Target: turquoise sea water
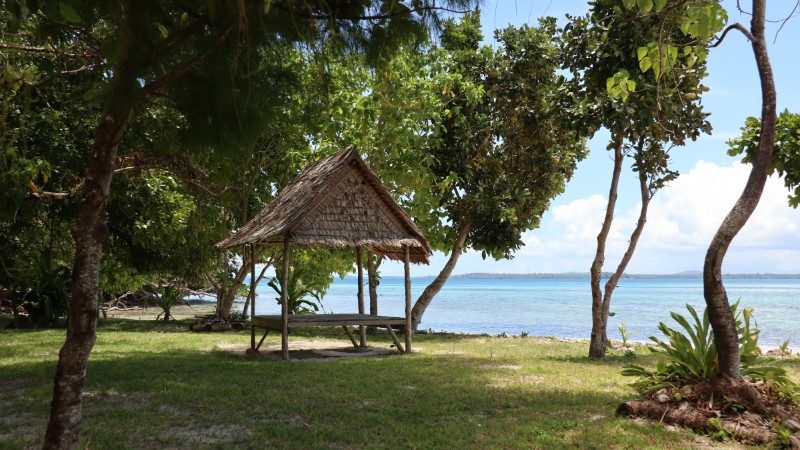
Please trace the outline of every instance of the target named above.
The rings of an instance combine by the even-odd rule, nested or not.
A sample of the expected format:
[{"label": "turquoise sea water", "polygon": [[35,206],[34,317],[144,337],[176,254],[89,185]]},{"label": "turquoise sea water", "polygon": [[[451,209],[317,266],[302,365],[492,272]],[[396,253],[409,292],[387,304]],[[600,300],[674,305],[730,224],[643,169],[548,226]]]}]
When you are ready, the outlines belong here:
[{"label": "turquoise sea water", "polygon": [[[480,279],[456,278],[449,280],[425,313],[421,328],[442,331],[497,334],[501,333],[514,334],[526,332],[532,335],[588,339],[591,326],[589,280],[585,279]],[[610,318],[609,333],[612,339],[619,339],[618,324],[623,320],[632,334],[631,339],[641,341],[658,332],[657,327],[659,320],[675,326],[668,311],[685,311],[684,304],[689,303],[701,310],[704,305],[702,294],[702,280],[698,278],[637,278],[622,280],[613,297],[612,308],[616,315]],[[726,283],[730,300],[741,299],[742,305],[755,307],[755,315],[762,332],[761,345],[773,346],[792,336],[792,347],[800,346],[800,279],[729,279]],[[323,300],[324,311],[338,313],[357,312],[356,281],[351,277],[343,280],[336,280]],[[403,279],[383,278],[379,287],[379,314],[403,316]],[[276,314],[280,312],[274,293],[264,282],[258,286],[257,314]],[[432,279],[415,277],[412,285],[413,301]]]}]

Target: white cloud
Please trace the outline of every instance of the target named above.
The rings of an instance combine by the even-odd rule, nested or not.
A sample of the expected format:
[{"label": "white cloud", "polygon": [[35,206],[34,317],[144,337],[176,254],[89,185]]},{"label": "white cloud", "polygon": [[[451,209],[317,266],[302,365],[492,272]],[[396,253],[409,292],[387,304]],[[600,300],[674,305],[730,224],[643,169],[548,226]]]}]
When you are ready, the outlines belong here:
[{"label": "white cloud", "polygon": [[[737,163],[727,167],[702,161],[657,194],[652,201],[646,226],[628,271],[642,273],[668,273],[701,268],[706,248],[723,219],[738,198],[749,174],[750,166]],[[724,269],[729,272],[800,272],[800,212],[787,206],[787,191],[779,177],[772,177],[768,181],[759,206],[730,248]],[[543,229],[527,233],[525,239],[526,245],[515,262],[519,272],[544,271],[587,270],[595,252],[596,238],[605,209],[606,197],[597,194],[554,208],[550,220],[544,224]],[[608,239],[605,270],[613,269],[627,246],[629,237],[639,213],[639,204],[626,211],[618,211]],[[554,236],[548,240],[539,236],[545,231]]]},{"label": "white cloud", "polygon": [[[751,167],[737,162],[727,167],[699,160],[693,168],[656,194],[650,205],[647,223],[627,273],[670,273],[701,269],[707,247],[717,229],[743,189]],[[524,247],[517,252],[513,260],[482,260],[478,253],[470,251],[462,256],[455,273],[481,272],[512,273],[588,271],[596,250],[596,237],[605,212],[606,196],[595,194],[553,208],[545,217],[540,229],[523,234]],[[780,178],[771,177],[768,181],[759,206],[733,242],[726,257],[724,271],[731,273],[800,273],[800,211],[789,207],[787,201],[788,192]],[[617,211],[608,241],[604,270],[614,270],[627,246],[629,237],[638,217],[639,207],[637,203],[629,209]],[[447,258],[438,252],[432,258],[431,266],[415,268],[415,275],[437,274]],[[401,275],[403,270],[400,265],[386,264],[386,275]]]}]

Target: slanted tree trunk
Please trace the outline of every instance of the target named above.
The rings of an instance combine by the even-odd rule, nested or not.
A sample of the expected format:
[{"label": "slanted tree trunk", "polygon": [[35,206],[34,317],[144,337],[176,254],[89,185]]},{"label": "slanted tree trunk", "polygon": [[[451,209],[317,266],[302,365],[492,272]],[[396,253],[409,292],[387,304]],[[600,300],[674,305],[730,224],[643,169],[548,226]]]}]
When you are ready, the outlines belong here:
[{"label": "slanted tree trunk", "polygon": [[472,228],[472,223],[468,221],[463,223],[459,229],[454,245],[449,258],[447,262],[435,279],[426,287],[415,303],[412,310],[412,327],[415,332],[417,330],[426,309],[444,285],[454,269],[460,256],[464,251],[467,238]]},{"label": "slanted tree trunk", "polygon": [[220,290],[217,300],[215,312],[215,317],[222,319],[229,319],[232,306],[235,299],[236,293],[247,275],[249,268],[249,252],[244,252],[242,259],[242,265],[237,272],[232,283],[226,283],[224,288]]},{"label": "slanted tree trunk", "polygon": [[705,258],[703,276],[705,300],[718,351],[720,375],[737,381],[741,378],[739,344],[735,321],[722,280],[722,264],[727,251],[732,241],[745,224],[758,205],[768,177],[772,157],[775,138],[776,110],[776,91],[764,33],[766,0],[753,0],[751,26],[749,34],[742,26],[740,30],[750,39],[756,61],[761,85],[762,99],[760,139],[757,153],[753,159],[751,172],[741,195],[718,229],[710,244]]},{"label": "slanted tree trunk", "polygon": [[[274,258],[270,257],[268,261],[264,265],[264,266],[258,276],[256,277],[255,282],[256,287],[265,276],[266,270],[273,264]],[[251,296],[248,296],[243,307],[242,313],[244,317],[248,317],[249,305],[251,300]],[[230,315],[230,308],[229,313]]]},{"label": "slanted tree trunk", "polygon": [[607,342],[606,335],[606,329],[607,317],[603,315],[604,307],[603,293],[600,286],[602,274],[602,269],[605,258],[605,251],[607,239],[612,225],[617,197],[619,180],[623,162],[623,137],[617,136],[613,145],[614,155],[614,162],[608,200],[605,214],[597,240],[596,254],[590,269],[590,281],[592,297],[592,328],[589,353],[590,357],[600,358],[604,356]]},{"label": "slanted tree trunk", "polygon": [[121,31],[120,58],[114,69],[108,92],[108,98],[94,135],[89,165],[86,171],[84,184],[77,210],[76,223],[73,232],[76,250],[73,265],[70,299],[70,312],[66,340],[60,351],[54,382],[53,396],[48,424],[43,445],[44,449],[68,449],[76,445],[82,420],[82,391],[84,384],[88,359],[96,339],[95,330],[98,313],[98,283],[103,241],[108,237],[109,231],[106,222],[106,210],[117,152],[123,129],[129,118],[134,100],[140,88],[136,80],[137,74],[136,62],[131,60],[129,48],[134,45],[135,31],[139,29],[140,18],[136,8],[126,4],[123,8],[126,30]]}]

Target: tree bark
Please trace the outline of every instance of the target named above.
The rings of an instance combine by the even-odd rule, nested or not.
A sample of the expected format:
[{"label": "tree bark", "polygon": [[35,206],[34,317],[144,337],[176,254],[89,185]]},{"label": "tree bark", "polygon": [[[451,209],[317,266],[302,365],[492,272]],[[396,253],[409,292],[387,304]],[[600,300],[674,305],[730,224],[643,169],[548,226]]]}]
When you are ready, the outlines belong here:
[{"label": "tree bark", "polygon": [[76,223],[73,232],[76,250],[73,265],[70,299],[70,312],[66,340],[60,351],[54,382],[53,396],[48,424],[43,445],[44,449],[67,449],[76,446],[82,421],[82,395],[88,358],[96,339],[95,330],[98,313],[98,283],[103,241],[109,236],[105,215],[118,148],[122,135],[123,129],[129,118],[135,96],[140,89],[137,80],[137,62],[131,58],[136,32],[140,27],[141,18],[136,8],[127,4],[123,7],[124,23],[120,32],[120,59],[115,66],[109,88],[107,100],[94,135],[90,159],[77,211]]},{"label": "tree bark", "polygon": [[735,321],[722,280],[722,264],[727,251],[732,241],[745,224],[759,203],[769,173],[775,138],[776,110],[776,91],[764,33],[766,6],[766,0],[753,0],[751,26],[751,43],[758,69],[762,93],[761,126],[758,151],[753,160],[751,172],[741,195],[718,229],[710,244],[705,258],[703,275],[705,300],[718,351],[720,375],[735,380],[741,379],[739,344]]},{"label": "tree bark", "polygon": [[600,286],[605,255],[606,244],[613,220],[618,191],[618,187],[623,161],[623,154],[622,150],[623,140],[621,136],[616,136],[613,144],[614,156],[614,163],[605,216],[597,237],[597,245],[595,257],[590,268],[590,281],[592,297],[592,327],[590,343],[589,356],[595,358],[600,358],[604,356],[607,343],[606,331],[607,315],[603,315],[604,307],[603,293]]},{"label": "tree bark", "polygon": [[425,310],[430,304],[435,296],[441,289],[444,285],[454,269],[460,256],[464,251],[467,238],[472,228],[472,223],[469,220],[461,225],[448,261],[437,276],[424,290],[413,306],[412,313],[412,327],[415,332],[417,330]]}]

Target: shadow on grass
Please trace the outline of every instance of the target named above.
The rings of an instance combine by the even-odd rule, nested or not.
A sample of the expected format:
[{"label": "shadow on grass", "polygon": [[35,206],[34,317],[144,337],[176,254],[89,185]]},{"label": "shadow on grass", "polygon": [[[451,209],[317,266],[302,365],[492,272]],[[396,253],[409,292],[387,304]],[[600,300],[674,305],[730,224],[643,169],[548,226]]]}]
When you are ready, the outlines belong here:
[{"label": "shadow on grass", "polygon": [[[138,351],[92,360],[88,370],[82,442],[96,448],[132,447],[143,448],[247,447],[322,448],[408,447],[413,448],[545,448],[560,447],[604,448],[612,446],[631,447],[669,447],[676,436],[660,427],[614,418],[613,411],[622,399],[613,393],[589,389],[566,389],[558,381],[525,383],[520,371],[479,369],[497,363],[497,359],[448,355],[418,355],[316,362],[274,361],[261,358],[237,357],[219,350],[204,354],[188,351],[157,353]],[[0,413],[0,446],[23,446],[37,443],[47,414],[48,386],[26,386],[6,413]],[[38,362],[8,367],[1,378],[31,380],[31,375],[52,370],[52,362]],[[2,442],[10,428],[8,417],[16,414],[39,426],[16,442]],[[498,386],[497,379],[522,376],[522,383]]]},{"label": "shadow on grass", "polygon": [[638,353],[633,357],[625,355],[615,354],[608,355],[602,359],[592,358],[588,356],[576,356],[572,355],[556,356],[545,356],[541,359],[557,362],[568,362],[578,364],[597,366],[619,366],[620,368],[624,365],[634,363],[640,365],[655,365],[659,356],[649,353]]}]

